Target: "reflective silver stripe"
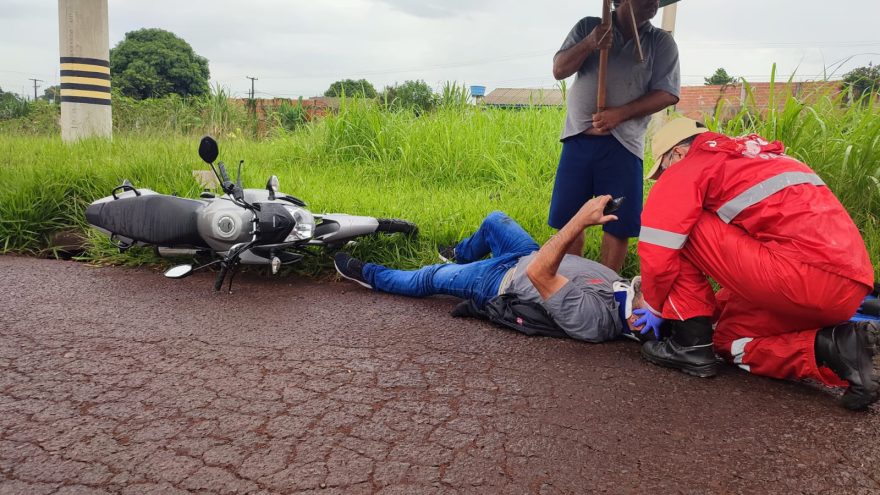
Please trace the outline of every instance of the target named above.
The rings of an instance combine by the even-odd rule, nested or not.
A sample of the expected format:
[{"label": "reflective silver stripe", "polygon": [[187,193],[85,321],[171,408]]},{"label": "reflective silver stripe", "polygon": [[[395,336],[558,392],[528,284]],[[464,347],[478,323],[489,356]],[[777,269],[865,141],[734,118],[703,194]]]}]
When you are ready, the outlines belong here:
[{"label": "reflective silver stripe", "polygon": [[818,186],[826,185],[817,174],[800,172],[785,172],[765,180],[748,189],[723,205],[718,209],[717,213],[724,223],[729,223],[740,213],[745,209],[759,202],[789,186],[801,184],[812,184]]},{"label": "reflective silver stripe", "polygon": [[673,310],[681,321],[685,320],[677,309],[671,296],[667,296],[669,297],[667,299],[670,304]]},{"label": "reflective silver stripe", "polygon": [[668,248],[677,250],[683,247],[687,240],[688,236],[684,234],[680,234],[668,231],[642,226],[640,230],[639,239],[640,242],[645,242]]},{"label": "reflective silver stripe", "polygon": [[732,342],[731,347],[731,354],[733,358],[733,362],[746,371],[750,372],[750,366],[742,363],[745,351],[745,346],[754,339],[752,338],[742,338]]}]

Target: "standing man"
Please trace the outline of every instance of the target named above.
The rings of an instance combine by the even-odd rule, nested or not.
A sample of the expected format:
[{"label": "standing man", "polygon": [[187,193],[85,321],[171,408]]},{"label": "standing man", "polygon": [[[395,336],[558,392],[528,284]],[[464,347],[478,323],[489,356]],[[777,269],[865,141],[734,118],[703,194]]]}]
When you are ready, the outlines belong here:
[{"label": "standing man", "polygon": [[[657,180],[648,197],[643,215],[639,246],[646,306],[652,313],[648,326],[655,329],[666,319],[671,336],[663,342],[646,342],[641,354],[651,362],[705,378],[716,374],[716,352],[751,373],[782,379],[814,379],[829,386],[846,387],[841,404],[848,409],[863,410],[878,399],[879,386],[872,369],[872,357],[880,344],[880,328],[873,322],[847,323],[873,286],[874,274],[864,242],[851,217],[818,175],[806,165],[784,154],[782,142],[769,142],[756,135],[733,138],[711,132],[693,120],[680,117],[658,130],[651,144],[656,163],[648,178]],[[722,288],[716,295],[706,276],[715,280]],[[718,318],[713,332],[711,319]]]},{"label": "standing man", "polygon": [[[608,194],[614,197],[626,197],[626,201],[616,213],[620,220],[605,225],[599,262],[618,272],[623,268],[629,238],[638,236],[643,195],[643,158],[645,133],[651,115],[677,102],[680,89],[679,60],[677,47],[671,35],[649,24],[659,8],[659,0],[614,0],[616,7],[611,24],[603,25],[600,18],[587,17],[580,20],[569,33],[553,60],[553,75],[558,81],[577,73],[567,97],[567,113],[561,139],[563,145],[555,181],[548,222],[552,228],[561,229],[590,197]],[[599,54],[601,48],[609,48],[606,109],[597,112],[597,97]],[[567,251],[580,257],[583,253],[584,236],[580,235]],[[636,43],[636,29],[645,59],[640,63]]]}]

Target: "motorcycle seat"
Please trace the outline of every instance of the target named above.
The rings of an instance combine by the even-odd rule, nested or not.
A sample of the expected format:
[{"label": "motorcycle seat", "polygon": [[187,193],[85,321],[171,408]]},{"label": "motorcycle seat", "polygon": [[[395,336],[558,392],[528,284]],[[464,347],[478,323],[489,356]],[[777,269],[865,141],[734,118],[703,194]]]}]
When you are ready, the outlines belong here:
[{"label": "motorcycle seat", "polygon": [[197,212],[204,206],[203,202],[166,195],[150,194],[91,204],[86,210],[86,218],[89,223],[115,234],[143,243],[167,247],[178,246],[209,247],[199,235],[197,223]]}]

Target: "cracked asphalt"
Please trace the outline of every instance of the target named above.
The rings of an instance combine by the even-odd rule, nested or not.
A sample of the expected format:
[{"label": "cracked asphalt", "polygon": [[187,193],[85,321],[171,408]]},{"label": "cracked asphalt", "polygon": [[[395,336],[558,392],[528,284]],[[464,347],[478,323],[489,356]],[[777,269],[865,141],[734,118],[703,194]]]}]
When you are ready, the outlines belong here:
[{"label": "cracked asphalt", "polygon": [[409,299],[375,293],[346,282],[271,279],[250,273],[236,278],[235,294],[211,294],[212,273],[175,281],[147,269],[95,268],[82,263],[0,256],[0,494],[337,493],[341,494],[504,493],[516,494],[635,493],[880,493],[880,410],[855,415],[836,406],[834,392],[820,387],[760,378],[728,367],[714,380],[696,379],[642,362],[637,343],[623,342],[593,345],[564,340],[526,337],[482,322],[449,318],[450,298]]}]

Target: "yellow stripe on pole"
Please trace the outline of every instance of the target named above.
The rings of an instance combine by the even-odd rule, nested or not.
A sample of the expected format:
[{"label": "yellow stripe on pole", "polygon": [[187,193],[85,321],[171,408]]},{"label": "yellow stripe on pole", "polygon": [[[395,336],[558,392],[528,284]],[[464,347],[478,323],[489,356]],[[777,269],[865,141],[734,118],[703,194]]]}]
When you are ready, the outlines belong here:
[{"label": "yellow stripe on pole", "polygon": [[61,76],[60,82],[63,83],[86,84],[96,85],[100,86],[109,87],[112,85],[110,80],[92,78],[72,76]]},{"label": "yellow stripe on pole", "polygon": [[67,96],[73,96],[93,98],[103,99],[110,100],[111,96],[110,93],[103,92],[82,90],[68,89],[61,89],[60,92],[62,97]]},{"label": "yellow stripe on pole", "polygon": [[61,70],[69,70],[84,71],[101,73],[110,75],[110,68],[98,65],[89,64],[71,63],[61,63]]}]

